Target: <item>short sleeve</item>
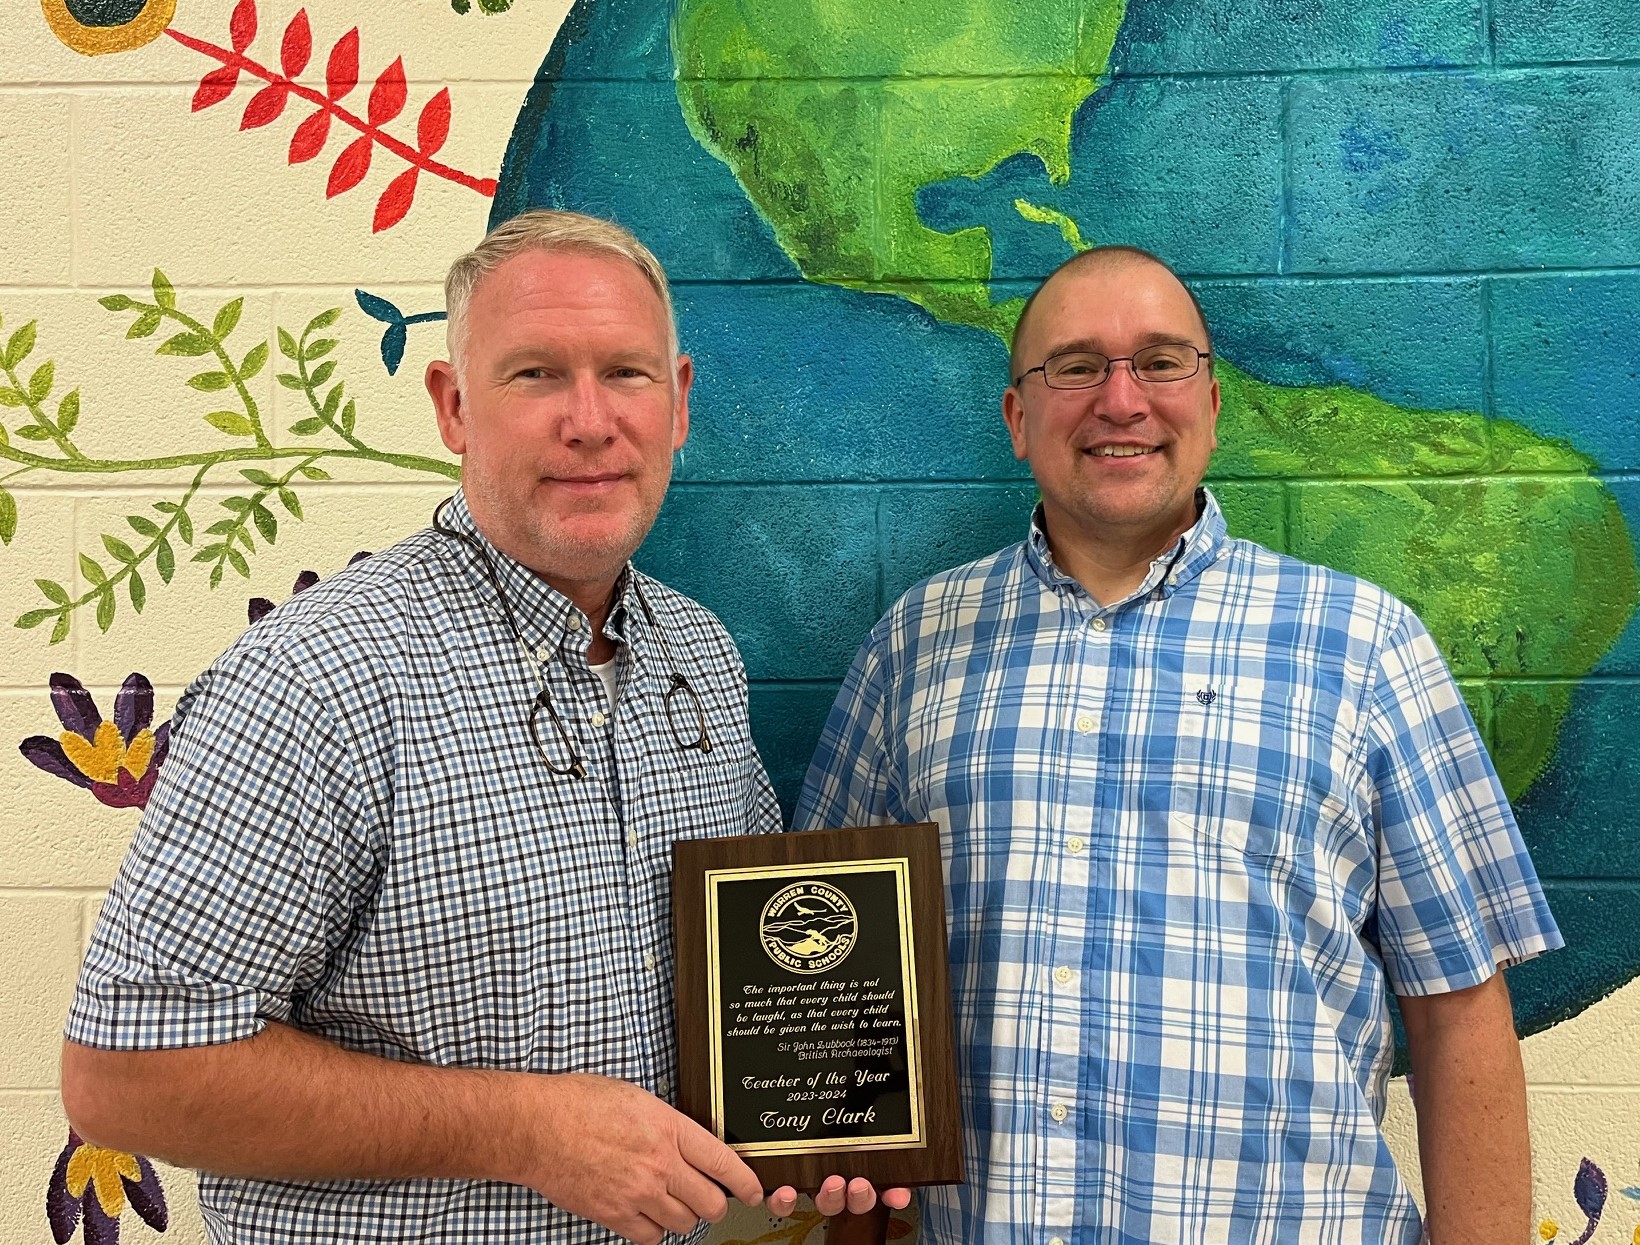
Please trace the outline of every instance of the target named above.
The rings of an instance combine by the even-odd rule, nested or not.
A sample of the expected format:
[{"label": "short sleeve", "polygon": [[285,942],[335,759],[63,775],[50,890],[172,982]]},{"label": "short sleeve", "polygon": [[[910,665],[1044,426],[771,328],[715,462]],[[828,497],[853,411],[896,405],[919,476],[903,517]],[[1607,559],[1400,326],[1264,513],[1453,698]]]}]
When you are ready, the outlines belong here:
[{"label": "short sleeve", "polygon": [[1430,995],[1462,989],[1489,979],[1496,970],[1563,945],[1513,815],[1474,721],[1435,643],[1415,616],[1408,613],[1384,646],[1366,710],[1366,762],[1378,848],[1377,920],[1380,951],[1392,989],[1401,995]]},{"label": "short sleeve", "polygon": [[801,793],[793,821],[793,830],[880,824],[889,822],[889,756],[886,744],[885,680],[874,637],[869,637],[855,657],[827,719]]},{"label": "short sleeve", "polygon": [[365,822],[360,784],[335,721],[322,703],[280,659],[262,650],[239,650],[224,657],[190,688],[173,719],[172,750],[99,918],[65,1028],[68,1039],[92,1047],[135,1050],[205,1045],[240,1040],[259,1032],[266,1020],[288,1020],[294,999],[318,982],[374,885],[375,856]]}]

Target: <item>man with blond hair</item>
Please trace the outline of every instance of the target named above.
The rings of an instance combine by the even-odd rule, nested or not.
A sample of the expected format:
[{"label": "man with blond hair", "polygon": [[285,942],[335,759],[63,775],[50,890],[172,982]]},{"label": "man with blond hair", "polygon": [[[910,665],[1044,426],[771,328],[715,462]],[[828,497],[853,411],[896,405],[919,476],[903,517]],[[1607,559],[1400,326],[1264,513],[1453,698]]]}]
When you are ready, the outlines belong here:
[{"label": "man with blond hair", "polygon": [[[654,257],[623,228],[572,213],[531,212],[503,224],[451,268],[447,285],[449,355],[425,373],[443,442],[462,459],[462,487],[425,530],[293,599],[253,627],[191,686],[176,708],[170,757],[99,920],[67,1025],[62,1092],[71,1123],[89,1141],[201,1169],[200,1205],[213,1242],[656,1242],[723,1217],[727,1194],[755,1204],[760,1183],[733,1150],[670,1106],[676,1079],[669,908],[670,848],[674,838],[779,831],[779,810],[748,730],[746,674],[731,638],[705,608],[632,569],[629,560],[654,521],[687,430],[691,361],[679,353],[666,279]],[[836,1177],[823,1190],[822,1210],[840,1210],[846,1193]],[[770,1196],[770,1208],[787,1214],[796,1198],[788,1188]],[[845,1197],[859,1211],[874,1195],[857,1181]]]}]

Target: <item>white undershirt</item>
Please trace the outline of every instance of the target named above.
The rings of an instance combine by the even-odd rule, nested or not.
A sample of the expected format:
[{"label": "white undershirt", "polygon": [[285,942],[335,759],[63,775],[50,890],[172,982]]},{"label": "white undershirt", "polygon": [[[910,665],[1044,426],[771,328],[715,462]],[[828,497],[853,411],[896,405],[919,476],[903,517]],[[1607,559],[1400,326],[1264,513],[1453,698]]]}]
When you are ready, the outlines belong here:
[{"label": "white undershirt", "polygon": [[617,691],[617,659],[613,657],[609,660],[600,664],[589,663],[589,669],[603,681],[611,713],[615,710]]}]

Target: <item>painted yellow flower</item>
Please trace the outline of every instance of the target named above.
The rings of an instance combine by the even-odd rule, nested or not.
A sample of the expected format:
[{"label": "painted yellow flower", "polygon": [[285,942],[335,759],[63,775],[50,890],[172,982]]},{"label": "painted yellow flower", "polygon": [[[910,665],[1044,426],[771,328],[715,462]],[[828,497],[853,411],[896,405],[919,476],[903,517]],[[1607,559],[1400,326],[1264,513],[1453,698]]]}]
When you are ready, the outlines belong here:
[{"label": "painted yellow flower", "polygon": [[52,704],[64,729],[55,737],[31,736],[20,745],[20,752],[38,768],[88,790],[101,802],[112,807],[145,807],[168,751],[169,722],[152,727],[154,694],[150,683],[142,674],[132,673],[117,692],[113,720],[103,719],[90,693],[72,676],[58,672],[50,678]]},{"label": "painted yellow flower", "polygon": [[65,1175],[68,1192],[78,1200],[85,1196],[88,1186],[94,1188],[99,1204],[106,1215],[117,1218],[125,1209],[126,1197],[122,1178],[135,1182],[141,1182],[142,1173],[135,1156],[129,1153],[82,1143],[72,1154]]},{"label": "painted yellow flower", "polygon": [[1538,1225],[1538,1234],[1541,1240],[1545,1242],[1553,1241],[1558,1234],[1559,1226],[1554,1220],[1545,1219]]},{"label": "painted yellow flower", "polygon": [[157,39],[168,27],[174,15],[176,0],[125,0],[119,3],[83,4],[60,0],[40,0],[47,25],[68,48],[88,56],[133,50]]},{"label": "painted yellow flower", "polygon": [[65,1245],[82,1226],[86,1245],[119,1245],[119,1218],[128,1207],[148,1226],[163,1233],[168,1225],[168,1210],[159,1178],[151,1162],[142,1156],[88,1144],[70,1129],[68,1141],[59,1156],[48,1185],[46,1201],[47,1217],[54,1241]]}]

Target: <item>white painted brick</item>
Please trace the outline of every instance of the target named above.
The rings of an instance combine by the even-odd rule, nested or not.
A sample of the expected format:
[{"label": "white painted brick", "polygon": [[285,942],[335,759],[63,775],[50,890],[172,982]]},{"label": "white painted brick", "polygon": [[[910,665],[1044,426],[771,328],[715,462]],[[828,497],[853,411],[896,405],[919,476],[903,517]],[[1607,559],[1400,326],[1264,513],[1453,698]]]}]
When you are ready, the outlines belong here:
[{"label": "white painted brick", "polygon": [[64,94],[0,92],[0,146],[4,149],[6,196],[4,228],[0,228],[0,282],[10,285],[62,283],[71,279],[70,187],[74,171],[70,159],[70,97]]},{"label": "white painted brick", "polygon": [[80,901],[73,896],[0,894],[0,998],[5,1001],[0,1014],[0,1087],[15,1089],[49,1088],[57,1084],[61,1033],[79,963]]}]

